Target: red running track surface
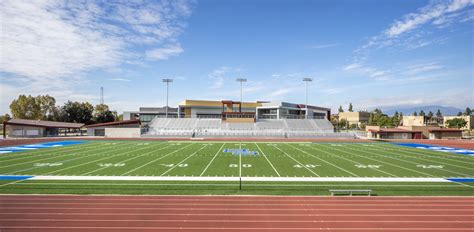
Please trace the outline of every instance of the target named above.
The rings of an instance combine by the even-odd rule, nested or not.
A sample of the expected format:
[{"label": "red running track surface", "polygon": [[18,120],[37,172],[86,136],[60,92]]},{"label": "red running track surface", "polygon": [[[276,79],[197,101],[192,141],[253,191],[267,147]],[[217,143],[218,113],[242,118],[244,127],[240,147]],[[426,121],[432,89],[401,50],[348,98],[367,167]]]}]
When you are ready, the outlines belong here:
[{"label": "red running track surface", "polygon": [[69,195],[0,195],[0,231],[174,231],[223,231],[227,232],[242,231],[317,231],[321,230],[344,231],[455,231],[474,231],[474,197],[303,197],[271,196],[91,196]]}]

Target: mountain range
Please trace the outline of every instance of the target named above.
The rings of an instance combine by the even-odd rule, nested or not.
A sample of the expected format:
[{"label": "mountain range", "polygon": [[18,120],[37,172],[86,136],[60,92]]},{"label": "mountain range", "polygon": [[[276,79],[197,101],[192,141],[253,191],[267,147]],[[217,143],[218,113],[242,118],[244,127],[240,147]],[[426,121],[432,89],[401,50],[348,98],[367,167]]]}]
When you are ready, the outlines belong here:
[{"label": "mountain range", "polygon": [[388,115],[393,115],[396,111],[401,112],[405,115],[411,115],[415,112],[419,113],[422,109],[427,115],[429,111],[432,111],[435,115],[438,109],[439,109],[444,116],[457,115],[459,111],[460,112],[464,112],[466,110],[454,107],[449,106],[433,105],[426,105],[428,106],[404,107],[387,107],[381,108],[383,113],[387,114]]}]

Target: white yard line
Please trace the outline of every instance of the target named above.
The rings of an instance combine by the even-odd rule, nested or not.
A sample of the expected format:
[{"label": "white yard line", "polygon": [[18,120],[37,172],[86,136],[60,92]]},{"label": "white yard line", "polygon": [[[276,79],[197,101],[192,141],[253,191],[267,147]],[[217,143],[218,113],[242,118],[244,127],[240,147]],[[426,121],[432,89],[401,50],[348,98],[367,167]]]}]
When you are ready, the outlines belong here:
[{"label": "white yard line", "polygon": [[[82,163],[72,166],[57,170],[47,173],[45,174],[49,174],[58,172],[73,168],[74,168],[88,164],[111,158],[114,157],[120,156],[131,153],[146,149],[149,149],[149,147],[145,147],[139,149],[128,151],[120,153],[110,156],[105,157],[100,159],[89,161],[91,162]],[[126,147],[124,149],[128,149],[131,147]],[[111,151],[106,151],[106,153],[109,153]],[[119,149],[119,150],[123,150],[123,149]],[[104,153],[103,151],[102,153]]]},{"label": "white yard line", "polygon": [[[319,149],[315,148],[312,146],[309,147],[314,150],[315,150],[332,155],[332,156],[346,160],[356,164],[362,164],[360,163],[352,160],[342,156],[335,155],[329,152]],[[397,177],[397,176],[388,172],[374,168],[369,170],[373,170],[378,171],[393,177]],[[348,154],[351,154],[349,153],[345,152]]]},{"label": "white yard line", "polygon": [[225,145],[227,143],[223,143],[222,145],[216,153],[211,160],[204,169],[200,175],[200,176],[204,176],[203,175],[207,170],[211,164],[212,164],[214,160],[218,155],[221,151]]},{"label": "white yard line", "polygon": [[313,171],[297,160],[288,154],[287,153],[276,146],[272,146],[282,152],[287,156],[296,162],[304,168],[309,171],[315,175],[319,177],[321,175],[319,175]]},{"label": "white yard line", "polygon": [[[105,153],[109,152],[113,150],[117,150],[117,148],[110,150],[105,151],[94,154],[86,155],[82,156],[82,155],[80,156],[79,155],[81,154],[93,152],[109,149],[109,147],[104,148],[104,147],[100,148],[99,148],[85,152],[83,152],[75,154],[74,155],[74,156],[78,156],[80,157],[76,157],[71,159],[62,160],[58,161],[55,162],[60,162],[62,163],[71,161],[75,160],[89,157]],[[40,168],[44,168],[45,167],[38,166],[37,167],[33,167],[15,171],[7,173],[8,174],[12,174],[20,172],[28,171],[34,169]],[[121,150],[120,148],[119,150]]]},{"label": "white yard line", "polygon": [[194,145],[194,143],[190,143],[190,144],[179,149],[169,153],[163,156],[159,157],[158,158],[148,162],[138,167],[128,171],[120,175],[122,176],[126,175],[141,168],[150,164],[157,161],[162,159],[183,149],[192,145]]},{"label": "white yard line", "polygon": [[[171,146],[172,145],[168,145],[168,146],[163,147],[156,150],[153,150],[137,156],[134,156],[134,157],[119,161],[116,161],[121,163],[123,162],[126,162],[130,160],[131,160],[147,155],[155,152],[158,151],[165,149]],[[108,166],[104,167],[102,167],[88,172],[80,175],[88,175],[94,172],[102,170],[107,168],[111,168]],[[147,148],[155,148],[160,146],[162,144],[157,144],[159,145],[154,145]]]},{"label": "white yard line", "polygon": [[[48,155],[60,154],[66,152],[73,152],[77,150],[81,150],[85,148],[92,147],[94,146],[90,144],[87,146],[83,146],[77,147],[73,145],[71,145],[60,147],[55,147],[58,149],[63,149],[61,150],[53,150],[48,152],[43,149],[32,150],[31,152],[36,152],[34,153],[29,153],[15,152],[9,153],[13,155],[11,156],[17,156],[14,158],[9,158],[2,155],[0,158],[4,158],[7,160],[0,160],[0,163],[6,162],[15,161],[26,159],[29,159],[33,157],[42,157]],[[41,151],[45,153],[43,153],[37,154],[36,151]],[[79,145],[83,145],[81,144],[76,144]]]},{"label": "white yard line", "polygon": [[274,166],[270,161],[265,154],[258,145],[257,143],[254,143],[257,147],[260,152],[261,152],[264,157],[268,162],[278,176],[278,177],[282,177],[281,176]]},{"label": "white yard line", "polygon": [[[428,176],[432,177],[436,177],[433,175],[418,171],[404,167],[394,164],[393,164],[379,160],[364,156],[353,153],[350,154],[355,155],[357,155],[356,156],[371,160],[377,162],[383,163],[388,165],[397,167],[403,169],[413,172],[414,172]],[[329,147],[329,148],[334,149],[336,148],[333,148]],[[324,146],[323,144],[322,146]],[[328,147],[327,145],[326,147]]]},{"label": "white yard line", "polygon": [[[395,144],[384,144],[382,145],[378,145],[381,147],[397,151],[403,151],[409,153],[416,154],[420,154],[418,153],[413,153],[416,152],[414,151],[423,153],[424,156],[447,159],[448,158],[443,158],[445,157],[452,158],[454,159],[449,159],[457,162],[466,163],[468,164],[472,162],[472,156],[468,156],[466,155],[448,152],[444,152],[436,150],[424,149],[409,147],[404,146]],[[455,148],[453,149],[462,150],[468,150],[470,149]],[[434,147],[447,147],[445,146],[431,145]],[[444,157],[438,157],[440,156],[444,156]]]},{"label": "white yard line", "polygon": [[[425,158],[415,157],[417,156],[421,156],[427,158],[432,158],[445,160],[449,161],[460,162],[464,164],[468,164],[473,165],[474,159],[472,162],[468,162],[460,161],[452,159],[442,157],[438,157],[434,155],[425,155],[418,153],[406,151],[402,149],[398,150],[394,149],[382,149],[388,152],[394,153],[408,157],[420,159],[424,159]],[[474,168],[471,168],[463,166],[459,166],[454,164],[449,164],[452,166],[454,166],[466,169],[473,170],[474,170]],[[410,156],[408,155],[399,154],[396,152],[403,152],[408,154],[412,154]],[[438,161],[434,161],[430,160],[432,162],[436,162],[440,163],[442,162]],[[421,149],[420,149],[418,150],[425,151]],[[445,163],[441,163],[443,164],[445,164]]]},{"label": "white yard line", "polygon": [[302,152],[326,163],[343,171],[352,175],[353,176],[359,177],[358,176],[358,175],[347,170],[343,168],[333,164],[318,157],[313,155],[313,154],[310,153],[300,149],[294,146],[287,144],[286,145],[298,150],[301,152]]},{"label": "white yard line", "polygon": [[[417,165],[424,165],[419,163],[418,163],[402,159],[397,158],[387,155],[379,154],[368,151],[364,151],[362,152],[366,152],[370,154],[379,155],[383,157],[384,157],[396,160],[407,163],[409,163]],[[441,171],[444,171],[453,173],[463,175],[467,177],[471,176],[473,175],[457,172],[446,169],[442,169]],[[347,147],[350,149],[358,151],[362,151],[363,150],[355,149],[357,148]],[[393,154],[398,155],[395,153],[391,153],[390,151],[390,154]],[[444,163],[442,163],[445,165],[448,165]]]},{"label": "white yard line", "polygon": [[208,147],[207,145],[203,145],[202,147],[190,155],[188,156],[184,159],[166,171],[161,174],[160,176],[162,176],[171,171],[175,168],[177,167],[188,159],[192,157],[197,154],[197,153],[203,149]]},{"label": "white yard line", "polygon": [[[0,168],[5,168],[14,166],[21,165],[25,164],[38,162],[50,159],[58,158],[68,156],[72,154],[62,154],[64,155],[59,155],[42,159],[35,160],[31,161],[24,162],[12,164],[12,165],[3,166]],[[88,153],[88,152],[100,150],[104,149],[104,147],[101,147],[96,149],[90,150],[86,152],[76,153],[79,154]],[[27,157],[30,158],[32,157]],[[75,153],[74,155],[76,155]]]}]

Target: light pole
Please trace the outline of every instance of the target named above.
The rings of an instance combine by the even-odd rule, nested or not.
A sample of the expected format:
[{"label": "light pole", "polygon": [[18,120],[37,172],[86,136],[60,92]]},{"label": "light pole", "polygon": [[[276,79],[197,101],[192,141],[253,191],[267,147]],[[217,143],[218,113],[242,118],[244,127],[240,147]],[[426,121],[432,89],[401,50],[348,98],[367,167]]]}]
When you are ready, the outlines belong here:
[{"label": "light pole", "polygon": [[[242,155],[242,144],[240,140],[240,144],[239,161],[239,190],[243,189],[242,188],[242,178],[241,180],[242,174]],[[240,82],[241,91],[240,92],[240,110],[242,106],[242,92],[243,82],[247,82],[247,79],[243,78],[237,78],[236,81],[239,82]]]},{"label": "light pole", "polygon": [[168,106],[169,90],[169,83],[173,82],[173,79],[165,79],[167,78],[161,80],[166,83],[167,88],[166,89],[166,106],[165,113],[167,119],[168,117]]},{"label": "light pole", "polygon": [[308,116],[308,82],[312,82],[312,78],[303,78],[303,80],[306,84],[306,91],[305,102],[306,112],[305,117],[307,120]]},{"label": "light pole", "polygon": [[240,92],[240,101],[242,105],[242,84],[243,82],[247,82],[247,79],[243,78],[237,78],[236,81],[239,82],[240,82],[241,91]]}]

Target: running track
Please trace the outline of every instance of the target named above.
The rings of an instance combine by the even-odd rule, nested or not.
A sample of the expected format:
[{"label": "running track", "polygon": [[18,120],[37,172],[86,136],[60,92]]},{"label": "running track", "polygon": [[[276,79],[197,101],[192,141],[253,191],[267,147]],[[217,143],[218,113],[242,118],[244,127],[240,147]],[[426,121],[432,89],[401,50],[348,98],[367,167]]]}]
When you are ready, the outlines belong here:
[{"label": "running track", "polygon": [[346,231],[474,231],[474,198],[470,197],[290,197],[256,196],[90,196],[68,195],[0,195],[0,231],[159,231],[223,231],[227,232],[242,231],[314,231],[323,230]]}]

